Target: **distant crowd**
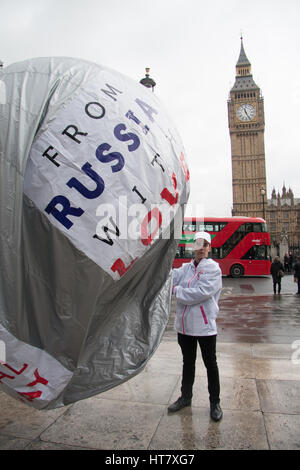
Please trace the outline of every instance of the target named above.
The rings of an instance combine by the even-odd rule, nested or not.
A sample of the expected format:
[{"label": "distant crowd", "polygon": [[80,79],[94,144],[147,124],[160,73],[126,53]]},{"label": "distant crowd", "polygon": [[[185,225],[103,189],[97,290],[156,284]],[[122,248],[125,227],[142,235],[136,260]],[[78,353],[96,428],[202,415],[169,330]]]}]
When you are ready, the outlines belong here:
[{"label": "distant crowd", "polygon": [[294,257],[292,253],[286,253],[284,257],[283,264],[278,256],[275,257],[271,265],[270,272],[272,276],[273,282],[273,288],[274,294],[280,294],[281,290],[281,280],[285,273],[294,273],[294,280],[297,284],[298,288],[297,294],[300,294],[300,256]]},{"label": "distant crowd", "polygon": [[296,257],[291,253],[286,253],[284,257],[283,263],[284,271],[287,273],[291,273],[293,272],[294,264],[296,261]]}]

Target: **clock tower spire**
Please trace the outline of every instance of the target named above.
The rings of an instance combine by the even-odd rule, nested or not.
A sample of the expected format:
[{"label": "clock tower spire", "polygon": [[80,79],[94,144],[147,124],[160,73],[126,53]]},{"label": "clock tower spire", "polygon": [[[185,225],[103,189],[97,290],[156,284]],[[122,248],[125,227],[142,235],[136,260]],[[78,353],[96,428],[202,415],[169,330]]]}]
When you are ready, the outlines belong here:
[{"label": "clock tower spire", "polygon": [[251,75],[251,64],[246,55],[243,44],[243,38],[241,35],[241,48],[240,53],[237,64],[236,65],[236,76],[240,76]]},{"label": "clock tower spire", "polygon": [[265,161],[264,138],[264,104],[260,89],[253,80],[251,69],[251,64],[245,53],[243,42],[242,36],[240,54],[236,66],[236,75],[234,85],[230,91],[230,95],[228,101],[228,116],[231,145],[232,171],[233,206],[232,215],[263,217],[263,210],[262,189],[266,192],[266,178]]}]

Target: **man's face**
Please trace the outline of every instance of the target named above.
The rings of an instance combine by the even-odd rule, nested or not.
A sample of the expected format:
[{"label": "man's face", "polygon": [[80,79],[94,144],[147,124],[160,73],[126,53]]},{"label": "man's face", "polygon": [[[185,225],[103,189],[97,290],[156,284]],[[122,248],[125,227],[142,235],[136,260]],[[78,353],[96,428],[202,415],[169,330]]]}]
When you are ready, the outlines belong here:
[{"label": "man's face", "polygon": [[197,239],[197,244],[199,247],[199,249],[197,249],[194,251],[195,257],[196,262],[199,262],[201,259],[206,258],[207,258],[209,251],[210,253],[211,246],[208,241],[205,240],[201,238],[199,239]]}]

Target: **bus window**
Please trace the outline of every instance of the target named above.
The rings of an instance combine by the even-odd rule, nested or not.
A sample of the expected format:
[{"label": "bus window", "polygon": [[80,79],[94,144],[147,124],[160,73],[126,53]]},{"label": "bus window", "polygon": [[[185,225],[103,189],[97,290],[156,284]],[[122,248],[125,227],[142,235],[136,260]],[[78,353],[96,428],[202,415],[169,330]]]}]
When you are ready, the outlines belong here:
[{"label": "bus window", "polygon": [[192,259],[193,257],[193,251],[191,247],[179,247],[181,246],[177,247],[175,258]]},{"label": "bus window", "polygon": [[245,223],[240,226],[237,231],[240,232],[250,233],[251,232],[267,232],[267,229],[266,224],[260,223],[260,222],[258,223]]},{"label": "bus window", "polygon": [[262,224],[258,223],[254,223],[253,226],[253,232],[261,232],[262,230]]},{"label": "bus window", "polygon": [[178,246],[176,250],[175,258],[180,258],[180,249]]},{"label": "bus window", "polygon": [[266,246],[256,246],[256,251],[255,255],[256,255],[255,259],[265,260],[268,259],[268,251]]},{"label": "bus window", "polygon": [[261,231],[263,232],[267,232],[268,231],[267,226],[267,224],[266,223],[262,223],[261,226]]},{"label": "bus window", "polygon": [[217,232],[221,231],[227,224],[228,223],[215,223],[214,226],[214,231]]},{"label": "bus window", "polygon": [[241,225],[237,230],[237,232],[239,232],[248,233],[253,231],[253,224],[251,223],[245,223]]},{"label": "bus window", "polygon": [[198,221],[188,221],[183,223],[182,231],[190,231],[194,232],[197,231],[218,232],[222,230],[227,224],[227,222],[222,222],[220,223],[216,222],[212,222],[206,221],[208,222]]},{"label": "bus window", "polygon": [[194,254],[194,249],[193,251],[192,247],[185,247],[184,258],[187,259],[192,259]]},{"label": "bus window", "polygon": [[192,232],[196,231],[196,223],[194,222],[185,222],[183,225],[183,231],[192,231]]},{"label": "bus window", "polygon": [[214,259],[219,259],[220,257],[220,248],[212,248],[211,251],[212,256],[210,256]]},{"label": "bus window", "polygon": [[229,255],[229,254],[237,245],[244,237],[244,233],[239,233],[239,231],[236,231],[225,241],[222,247],[222,254],[220,251],[220,258],[223,258]]},{"label": "bus window", "polygon": [[266,246],[262,245],[254,245],[256,246],[252,246],[248,251],[242,258],[243,259],[263,260],[269,259],[268,258],[268,251]]},{"label": "bus window", "polygon": [[197,231],[205,231],[205,227],[204,222],[197,222]]}]

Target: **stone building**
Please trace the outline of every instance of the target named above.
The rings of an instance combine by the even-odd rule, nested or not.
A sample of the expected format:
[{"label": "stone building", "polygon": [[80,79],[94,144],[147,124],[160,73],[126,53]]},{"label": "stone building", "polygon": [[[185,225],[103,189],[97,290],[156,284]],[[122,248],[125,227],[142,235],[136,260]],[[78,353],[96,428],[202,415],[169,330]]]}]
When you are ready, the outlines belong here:
[{"label": "stone building", "polygon": [[272,192],[271,197],[267,202],[266,215],[266,219],[270,235],[273,254],[278,254],[282,258],[284,255],[283,250],[280,250],[280,244],[288,243],[287,244],[288,251],[300,255],[300,198],[295,198],[292,190],[290,188],[287,192],[285,185],[283,185],[281,196],[274,188]]}]

